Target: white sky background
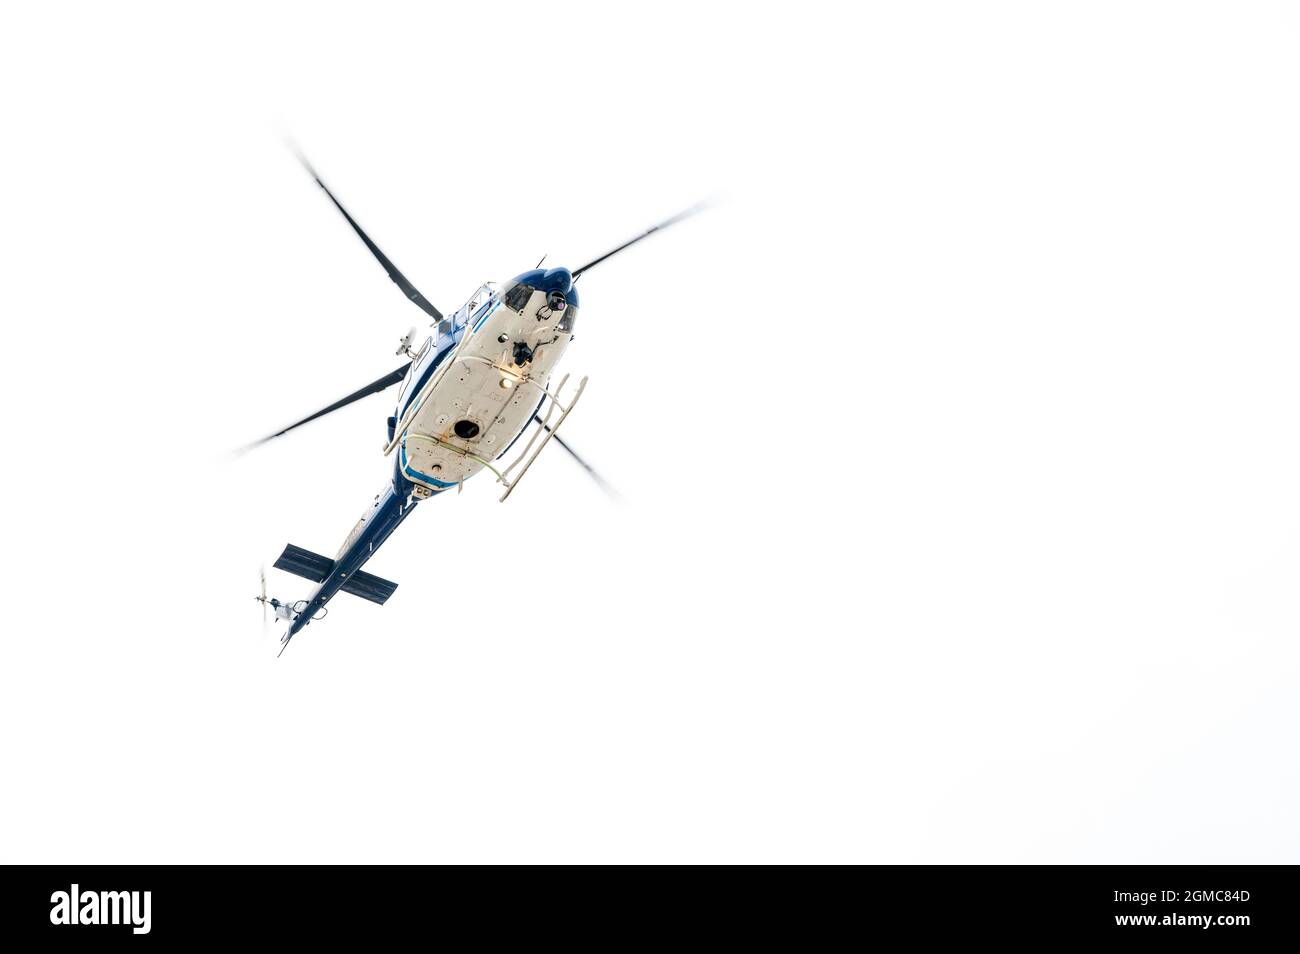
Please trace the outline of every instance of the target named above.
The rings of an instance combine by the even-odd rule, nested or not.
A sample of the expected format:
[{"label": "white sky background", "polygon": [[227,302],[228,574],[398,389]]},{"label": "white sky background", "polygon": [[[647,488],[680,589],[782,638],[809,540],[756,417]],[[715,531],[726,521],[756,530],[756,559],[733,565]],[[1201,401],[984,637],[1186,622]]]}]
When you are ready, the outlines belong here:
[{"label": "white sky background", "polygon": [[[1295,862],[1300,859],[1296,743],[1300,616],[1300,210],[1297,15],[1280,4],[704,5],[387,5],[215,5],[206,15],[162,4],[7,11],[0,26],[3,365],[6,522],[0,683],[0,860],[19,862],[493,861]],[[538,260],[575,265],[704,195],[724,203],[584,276],[578,335],[565,367],[592,380],[566,434],[626,496],[613,506],[557,448],[547,452],[505,506],[485,478],[420,508],[367,568],[401,585],[385,608],[343,596],[278,659],[254,601],[258,572],[288,541],[331,555],[391,470],[380,449],[391,397],[371,398],[239,461],[224,453],[397,367],[396,339],[420,319],[282,145],[295,136],[358,219],[431,301],[450,312],[484,279],[504,280]],[[273,594],[299,599],[312,584],[269,570]]]}]

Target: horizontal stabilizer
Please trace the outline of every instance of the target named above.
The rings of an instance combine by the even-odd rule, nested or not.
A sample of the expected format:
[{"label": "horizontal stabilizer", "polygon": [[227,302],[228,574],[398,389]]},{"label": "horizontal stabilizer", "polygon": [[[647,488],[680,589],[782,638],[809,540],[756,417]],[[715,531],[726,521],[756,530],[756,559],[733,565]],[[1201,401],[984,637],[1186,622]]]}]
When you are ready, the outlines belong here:
[{"label": "horizontal stabilizer", "polygon": [[323,582],[332,569],[335,562],[328,558],[288,543],[284,551],[275,563],[274,567],[318,583]]},{"label": "horizontal stabilizer", "polygon": [[[323,582],[334,568],[335,561],[314,552],[289,544],[275,563],[274,567],[318,583]],[[344,592],[382,605],[393,594],[398,584],[363,571],[357,571],[343,583],[340,589]]]},{"label": "horizontal stabilizer", "polygon": [[341,586],[342,591],[382,605],[393,594],[398,584],[362,571],[358,571]]}]

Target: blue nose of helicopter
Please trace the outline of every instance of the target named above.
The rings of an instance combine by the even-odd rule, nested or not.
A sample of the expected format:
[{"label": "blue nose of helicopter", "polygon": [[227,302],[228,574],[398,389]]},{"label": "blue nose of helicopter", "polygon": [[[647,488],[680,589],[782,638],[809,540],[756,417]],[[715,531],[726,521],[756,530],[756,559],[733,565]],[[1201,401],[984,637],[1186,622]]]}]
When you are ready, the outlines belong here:
[{"label": "blue nose of helicopter", "polygon": [[562,295],[570,306],[578,307],[578,296],[571,271],[561,266],[547,270],[535,269],[516,276],[512,281],[550,294],[555,293]]},{"label": "blue nose of helicopter", "polygon": [[573,284],[572,276],[569,270],[562,267],[557,267],[546,271],[543,275],[541,288],[546,291],[557,291],[563,294],[567,295],[571,292]]}]

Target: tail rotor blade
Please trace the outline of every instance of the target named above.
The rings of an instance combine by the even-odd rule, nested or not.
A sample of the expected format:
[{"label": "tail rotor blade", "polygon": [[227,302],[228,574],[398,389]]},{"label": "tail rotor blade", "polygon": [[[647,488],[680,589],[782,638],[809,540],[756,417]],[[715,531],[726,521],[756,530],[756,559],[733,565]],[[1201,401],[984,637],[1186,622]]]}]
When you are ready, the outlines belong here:
[{"label": "tail rotor blade", "polygon": [[267,596],[265,566],[263,564],[260,568],[260,600],[262,607],[263,627],[263,634],[265,637],[268,622],[267,609]]}]

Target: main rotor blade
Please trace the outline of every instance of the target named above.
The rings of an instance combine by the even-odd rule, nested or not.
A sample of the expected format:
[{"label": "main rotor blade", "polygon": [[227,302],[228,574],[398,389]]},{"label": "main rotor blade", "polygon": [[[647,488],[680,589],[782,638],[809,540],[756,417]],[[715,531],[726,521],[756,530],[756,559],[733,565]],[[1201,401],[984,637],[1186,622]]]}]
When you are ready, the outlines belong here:
[{"label": "main rotor blade", "polygon": [[297,156],[308,172],[322,189],[375,257],[384,268],[390,278],[407,297],[436,321],[442,320],[443,314],[427,300],[384,254],[341,204],[321,179],[304,155],[295,149]]},{"label": "main rotor blade", "polygon": [[575,280],[585,271],[626,249],[632,245],[655,233],[687,218],[707,208],[707,203],[700,202],[653,226],[642,233],[571,272],[572,276]]},{"label": "main rotor blade", "polygon": [[410,363],[408,363],[390,373],[324,408],[276,432],[245,446],[242,450],[246,451],[285,434],[294,429],[372,394],[380,392],[398,383],[404,378]]},{"label": "main rotor blade", "polygon": [[540,416],[534,414],[534,420],[549,434],[554,441],[570,455],[580,466],[584,468],[603,491],[613,499],[618,499],[619,495],[575,450],[555,433],[551,427],[546,424]]}]

